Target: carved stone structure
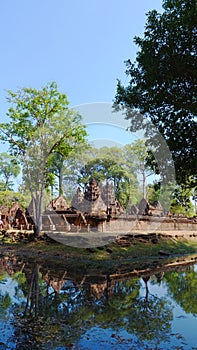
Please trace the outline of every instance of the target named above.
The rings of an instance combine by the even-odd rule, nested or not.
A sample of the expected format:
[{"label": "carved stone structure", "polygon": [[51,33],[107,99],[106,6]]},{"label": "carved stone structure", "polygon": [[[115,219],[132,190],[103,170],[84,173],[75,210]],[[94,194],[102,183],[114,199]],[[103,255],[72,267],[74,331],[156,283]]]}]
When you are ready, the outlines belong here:
[{"label": "carved stone structure", "polygon": [[[43,231],[47,233],[47,231],[70,232],[86,232],[90,231],[105,232],[118,232],[125,233],[138,231],[155,232],[155,230],[168,231],[197,231],[197,219],[171,217],[163,215],[163,210],[161,204],[157,201],[151,204],[147,200],[143,198],[138,205],[132,206],[128,214],[115,197],[113,186],[108,182],[103,186],[99,186],[93,178],[85,188],[84,193],[78,188],[70,207],[64,197],[60,196],[50,202],[42,216]],[[19,229],[29,229],[33,227],[33,221],[31,217],[31,204],[26,212],[17,202],[10,208],[0,208],[2,218],[9,224],[8,218],[13,215],[12,227]]]},{"label": "carved stone structure", "polygon": [[101,196],[103,200],[107,206],[107,213],[109,217],[108,218],[112,215],[114,216],[119,215],[125,212],[124,208],[116,198],[115,195],[114,187],[107,181],[106,185],[102,188]]},{"label": "carved stone structure", "polygon": [[147,215],[162,216],[163,212],[163,209],[159,201],[156,201],[152,204],[144,198],[142,198],[142,199],[138,205],[137,206],[139,210],[138,213],[140,215]]},{"label": "carved stone structure", "polygon": [[53,210],[58,211],[67,210],[69,206],[68,205],[65,198],[62,195],[58,197],[57,198],[52,200],[46,208],[46,210]]},{"label": "carved stone structure", "polygon": [[6,207],[1,207],[0,210],[1,214],[1,218],[3,219],[4,224],[3,228],[6,229],[14,228],[27,229],[31,229],[33,225],[33,222],[31,218],[26,211],[19,203],[17,200],[10,208]]},{"label": "carved stone structure", "polygon": [[91,179],[89,183],[89,184],[86,185],[84,195],[84,199],[90,202],[95,201],[99,198],[100,194],[99,188],[95,180],[93,179]]},{"label": "carved stone structure", "polygon": [[102,187],[101,196],[103,200],[107,206],[108,207],[113,203],[115,202],[115,195],[113,186],[108,182],[110,181],[107,181],[106,185]]},{"label": "carved stone structure", "polygon": [[86,215],[101,215],[106,214],[107,208],[107,206],[102,199],[99,187],[94,179],[91,179],[89,183],[85,186],[84,197],[82,193],[79,189],[78,189],[76,194],[72,202],[72,205]]},{"label": "carved stone structure", "polygon": [[82,191],[80,187],[79,188],[78,186],[77,191],[72,200],[71,205],[74,208],[79,209],[81,205],[82,201],[83,203],[84,196]]}]

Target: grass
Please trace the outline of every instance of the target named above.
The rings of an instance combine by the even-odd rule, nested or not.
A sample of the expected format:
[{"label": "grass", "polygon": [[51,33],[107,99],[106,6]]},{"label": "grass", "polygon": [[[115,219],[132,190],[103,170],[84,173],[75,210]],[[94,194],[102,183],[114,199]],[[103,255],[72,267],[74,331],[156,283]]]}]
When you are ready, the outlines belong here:
[{"label": "grass", "polygon": [[153,266],[155,263],[160,264],[165,260],[180,256],[188,255],[197,253],[197,240],[187,240],[183,238],[170,238],[158,237],[157,242],[153,243],[147,239],[143,241],[137,239],[130,243],[128,247],[122,247],[115,242],[102,247],[90,249],[72,247],[61,244],[55,241],[47,242],[46,241],[20,242],[12,243],[8,237],[3,242],[0,235],[0,255],[11,255],[15,254],[27,259],[30,259],[41,263],[50,262],[57,266],[62,266],[65,264],[75,271],[80,270],[84,272],[91,270],[95,273],[105,273],[108,271],[116,271],[118,268],[122,271],[137,267]]},{"label": "grass", "polygon": [[[91,260],[92,258],[100,260],[112,258],[116,259],[118,257],[149,256],[157,255],[160,250],[163,250],[170,254],[178,254],[197,253],[197,240],[191,240],[183,238],[159,238],[157,243],[155,244],[147,240],[141,241],[137,239],[127,247],[122,247],[114,242],[102,247],[86,249],[84,248],[77,248],[59,243],[55,241],[48,242],[44,241],[18,242],[12,243],[11,238],[1,239],[4,237],[0,234],[0,250],[1,252],[7,248],[14,249],[36,254],[42,252],[50,255],[57,254],[57,253],[72,257],[75,256],[87,257]],[[111,250],[111,252],[107,250]]]}]

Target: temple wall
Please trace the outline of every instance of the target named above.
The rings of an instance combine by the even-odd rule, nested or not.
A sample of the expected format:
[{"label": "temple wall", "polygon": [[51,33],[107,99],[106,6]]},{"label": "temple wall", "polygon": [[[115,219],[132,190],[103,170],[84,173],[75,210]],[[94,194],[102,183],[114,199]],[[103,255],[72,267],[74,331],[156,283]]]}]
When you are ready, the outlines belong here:
[{"label": "temple wall", "polygon": [[103,222],[98,225],[98,231],[102,232],[106,231],[117,232],[130,232],[139,230],[142,231],[154,232],[158,230],[159,231],[197,231],[197,221],[192,220],[188,219],[184,219],[180,218],[174,219],[158,217],[142,217],[138,220],[134,217],[128,217],[120,217],[116,219],[111,219],[110,222]]}]

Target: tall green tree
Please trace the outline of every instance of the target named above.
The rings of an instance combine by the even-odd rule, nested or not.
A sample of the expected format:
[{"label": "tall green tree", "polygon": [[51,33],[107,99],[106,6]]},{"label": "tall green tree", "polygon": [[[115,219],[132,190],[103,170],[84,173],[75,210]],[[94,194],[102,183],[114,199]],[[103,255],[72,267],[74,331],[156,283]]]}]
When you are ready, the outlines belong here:
[{"label": "tall green tree", "polygon": [[[65,155],[61,152],[57,151],[51,154],[48,164],[48,181],[52,191],[53,192],[53,188],[56,184],[56,178],[58,183],[57,185],[58,191],[59,196],[65,192],[67,198],[67,194],[69,195],[70,190],[67,188],[71,185],[74,191],[73,196],[76,190],[77,180],[76,175],[84,163],[86,156],[85,154],[89,148],[89,146],[87,142],[82,143],[80,142],[74,146],[76,147],[71,147],[65,159]],[[51,192],[52,198],[53,194]]]},{"label": "tall green tree", "polygon": [[140,179],[142,183],[142,190],[143,198],[145,198],[146,200],[147,194],[147,177],[154,173],[153,172],[150,167],[147,163],[147,160],[149,156],[148,148],[147,148],[145,140],[138,139],[132,143],[124,146],[124,157],[126,161],[127,167],[137,175],[140,176]]},{"label": "tall green tree", "polygon": [[[148,13],[143,37],[135,37],[134,41],[139,48],[135,61],[133,63],[130,59],[126,61],[126,73],[129,79],[128,86],[124,86],[118,80],[117,93],[115,99],[115,108],[127,108],[127,119],[131,118],[131,130],[135,130],[142,127],[146,128],[146,122],[144,116],[148,117],[156,127],[164,138],[168,145],[174,161],[176,172],[176,177],[179,183],[183,182],[187,182],[188,177],[193,177],[195,183],[197,180],[197,122],[196,118],[197,112],[196,96],[197,80],[196,68],[197,60],[197,7],[196,0],[163,0],[163,13],[161,14],[154,10]],[[149,131],[147,128],[147,135]]]},{"label": "tall green tree", "polygon": [[177,185],[175,189],[173,194],[171,203],[170,212],[173,214],[181,214],[185,216],[191,217],[195,215],[195,212],[194,207],[191,201],[192,196],[191,189],[187,187],[179,185],[180,186]]},{"label": "tall green tree", "polygon": [[0,123],[0,139],[9,143],[11,153],[19,158],[23,167],[23,177],[27,184],[31,193],[33,217],[35,226],[35,235],[39,236],[42,228],[42,211],[45,189],[47,185],[47,171],[49,164],[51,155],[55,153],[60,153],[65,159],[76,146],[76,145],[85,141],[86,131],[81,121],[81,116],[73,110],[69,108],[67,97],[64,93],[59,93],[56,82],[49,83],[40,90],[32,88],[22,88],[16,92],[8,91],[8,101],[10,105],[8,111],[9,123]]},{"label": "tall green tree", "polygon": [[81,168],[79,177],[78,179],[79,183],[86,185],[92,177],[99,183],[109,181],[113,185],[116,197],[125,208],[132,203],[132,196],[134,192],[138,192],[138,184],[137,177],[134,172],[125,166],[123,157],[119,157],[119,151],[118,156],[108,157],[107,154],[110,154],[111,149],[109,148],[105,156],[104,157],[103,150],[101,150],[101,157],[99,157],[99,151],[98,151],[97,157],[90,160]]},{"label": "tall green tree", "polygon": [[19,175],[20,171],[20,167],[16,159],[16,157],[14,157],[5,152],[1,153],[0,154],[0,175],[5,182],[5,191],[12,189],[13,184],[11,181],[12,178],[16,178]]}]

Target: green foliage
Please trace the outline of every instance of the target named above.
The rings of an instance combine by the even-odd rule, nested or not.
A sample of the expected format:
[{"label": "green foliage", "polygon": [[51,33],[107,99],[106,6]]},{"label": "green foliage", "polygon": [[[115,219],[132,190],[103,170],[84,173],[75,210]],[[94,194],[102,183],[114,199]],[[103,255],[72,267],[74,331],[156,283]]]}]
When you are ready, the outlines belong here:
[{"label": "green foliage", "polygon": [[150,167],[148,162],[150,151],[146,144],[146,140],[141,140],[139,139],[130,144],[125,146],[124,149],[124,156],[126,163],[127,167],[137,175],[140,180],[142,184],[142,194],[143,198],[147,198],[147,177],[154,173],[153,172]]},{"label": "green foliage", "polygon": [[7,190],[8,191],[0,191],[0,206],[4,206],[10,208],[17,200],[20,204],[20,205],[24,207],[25,208],[29,205],[30,199],[31,198],[27,195],[25,195],[20,192],[16,192]]},{"label": "green foliage", "polygon": [[12,302],[11,298],[8,292],[6,292],[5,295],[0,294],[0,318],[3,318],[5,316],[8,311],[9,307],[11,307],[12,303]]},{"label": "green foliage", "polygon": [[96,158],[94,159],[89,161],[81,170],[81,178],[78,180],[86,185],[89,182],[91,178],[94,178],[97,182],[101,182],[107,179],[111,179],[112,177],[113,168],[116,164],[116,162],[108,158]]},{"label": "green foliage", "polygon": [[20,167],[15,157],[11,156],[7,153],[3,152],[4,153],[0,153],[0,175],[5,182],[4,190],[8,190],[12,189],[13,184],[10,179],[14,177],[15,178],[19,175],[20,171]]},{"label": "green foliage", "polygon": [[[81,161],[84,160],[84,154],[89,148],[88,142],[80,142],[75,144],[75,147],[70,150],[66,157],[62,154],[58,152],[55,152],[50,155],[48,161],[47,182],[46,186],[51,186],[51,193],[53,198],[53,192],[55,187],[58,187],[58,192],[59,196],[63,194],[65,187],[66,196],[69,192],[68,188],[70,185],[69,180],[75,182],[74,188],[76,191],[76,185],[77,181],[76,174],[78,172],[77,168],[81,167]],[[71,196],[72,198],[75,192],[73,192]],[[58,186],[57,185],[57,181],[58,179]]]},{"label": "green foliage", "polygon": [[150,203],[153,203],[154,201],[158,201],[160,196],[160,185],[157,183],[152,183],[154,184],[149,184],[148,187],[147,194],[147,198]]},{"label": "green foliage", "polygon": [[[138,45],[139,50],[136,56],[136,61],[127,60],[126,65],[127,68],[126,73],[129,79],[129,84],[125,87],[118,81],[115,105],[118,108],[125,107],[128,111],[127,117],[131,120],[131,130],[136,130],[142,127],[146,129],[147,125],[146,120],[143,115],[149,118],[159,131],[166,141],[170,149],[175,164],[176,172],[176,176],[179,183],[186,182],[190,175],[196,181],[197,175],[197,129],[196,116],[197,112],[196,107],[196,60],[197,54],[196,50],[197,46],[197,8],[195,0],[163,0],[164,13],[160,14],[155,10],[148,13],[145,29],[143,37],[135,37],[134,41]],[[150,130],[147,129],[147,137]]]},{"label": "green foliage", "polygon": [[[6,185],[4,181],[0,181],[0,191],[6,191]],[[9,189],[10,191],[10,188]]]},{"label": "green foliage", "polygon": [[147,177],[153,174],[150,166],[148,160],[150,156],[151,149],[147,146],[145,141],[139,139],[130,144],[128,144],[121,148],[117,147],[103,147],[99,149],[93,148],[88,151],[86,157],[86,163],[83,167],[75,166],[79,169],[78,182],[83,186],[87,184],[92,177],[98,182],[104,182],[107,180],[113,184],[116,197],[124,207],[125,207],[135,204],[141,200],[142,196],[146,198],[147,181]]},{"label": "green foliage", "polygon": [[[164,212],[168,211],[172,214],[181,214],[187,217],[193,217],[195,213],[194,212],[194,207],[191,201],[192,195],[192,191],[189,184],[188,186],[183,185],[181,186],[177,185],[174,189],[173,185],[171,189],[169,185],[169,187],[165,189],[161,189],[160,182],[156,182],[154,183],[149,185],[148,188],[148,200],[152,203],[155,201],[159,200],[160,201],[163,208],[164,208]],[[166,208],[166,203],[170,198],[170,204],[168,208]]]},{"label": "green foliage", "polygon": [[197,314],[196,292],[197,286],[197,273],[195,270],[195,266],[190,266],[185,272],[179,273],[175,272],[167,273],[165,275],[165,280],[167,281],[167,285],[169,294],[173,296],[174,300],[182,307],[185,312],[189,314],[190,313],[196,316]]},{"label": "green foliage", "polygon": [[124,148],[110,147],[103,147],[100,149],[93,149],[89,159],[84,166],[80,169],[78,178],[78,182],[83,185],[85,185],[89,182],[91,178],[94,178],[98,183],[102,183],[108,181],[113,185],[115,191],[115,195],[122,205],[126,208],[128,204],[135,203],[138,196],[138,183],[137,176],[133,168],[132,169],[129,167],[129,163],[124,157]]},{"label": "green foliage", "polygon": [[170,212],[173,214],[182,214],[186,216],[190,217],[194,216],[194,207],[191,201],[191,189],[185,186],[177,186],[174,192],[171,205]]},{"label": "green foliage", "polygon": [[58,91],[56,82],[53,82],[48,84],[40,90],[29,88],[23,88],[16,92],[8,91],[8,100],[10,107],[8,110],[9,123],[0,123],[0,139],[9,143],[11,153],[18,156],[23,167],[23,180],[31,193],[33,204],[35,227],[39,234],[41,227],[41,217],[44,194],[45,189],[49,180],[47,173],[51,161],[50,156],[53,154],[60,154],[65,159],[78,143],[84,143],[86,135],[86,131],[81,122],[81,116],[73,110],[68,107],[68,101],[66,95]]}]

